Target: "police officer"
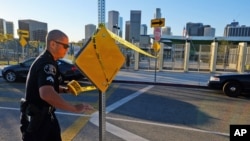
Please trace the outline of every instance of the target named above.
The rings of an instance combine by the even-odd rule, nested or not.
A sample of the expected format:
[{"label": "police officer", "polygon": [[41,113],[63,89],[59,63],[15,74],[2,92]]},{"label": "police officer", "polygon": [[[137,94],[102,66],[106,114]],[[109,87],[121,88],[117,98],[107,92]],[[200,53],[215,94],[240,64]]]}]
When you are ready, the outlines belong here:
[{"label": "police officer", "polygon": [[56,60],[64,57],[67,52],[69,47],[69,43],[68,38],[66,34],[59,30],[53,30],[48,33],[46,40],[46,50],[40,55],[36,59],[32,65],[29,71],[26,83],[25,102],[25,106],[21,104],[21,125],[22,139],[25,141],[61,141],[60,131],[60,127],[57,119],[54,112],[56,107],[57,108],[71,112],[79,113],[88,111],[94,108],[88,104],[79,104],[73,105],[63,99],[58,93],[67,93],[68,89],[65,87],[59,85],[60,72],[59,72]]}]

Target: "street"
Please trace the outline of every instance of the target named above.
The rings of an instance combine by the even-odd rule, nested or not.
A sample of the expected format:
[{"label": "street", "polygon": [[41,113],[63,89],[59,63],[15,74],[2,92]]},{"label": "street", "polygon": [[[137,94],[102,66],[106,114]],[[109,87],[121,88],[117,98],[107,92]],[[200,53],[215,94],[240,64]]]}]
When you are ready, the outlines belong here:
[{"label": "street", "polygon": [[[205,89],[165,86],[134,84],[112,83],[106,93],[106,140],[111,141],[135,140],[156,141],[163,141],[167,140],[174,141],[176,140],[181,141],[209,141],[213,140],[220,141],[229,141],[229,124],[249,124],[250,122],[248,106],[250,106],[249,97],[245,97],[233,98],[225,96],[222,92]],[[79,114],[69,113],[66,111],[57,110],[57,115],[61,126],[63,141],[71,140],[76,141],[99,141],[98,112],[98,90],[89,92],[83,93],[77,97],[72,95],[62,95],[66,100],[75,103],[86,102],[92,104],[97,110],[92,113]],[[7,83],[0,77],[0,112],[2,113],[0,116],[0,141],[21,140],[21,135],[19,129],[19,99],[24,96],[25,86],[25,82]]]}]

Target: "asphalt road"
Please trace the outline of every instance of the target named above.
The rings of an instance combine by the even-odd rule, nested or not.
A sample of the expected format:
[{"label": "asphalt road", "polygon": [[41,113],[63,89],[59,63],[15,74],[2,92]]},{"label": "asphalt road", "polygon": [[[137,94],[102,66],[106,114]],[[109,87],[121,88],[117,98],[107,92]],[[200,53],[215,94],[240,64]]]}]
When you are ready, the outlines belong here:
[{"label": "asphalt road", "polygon": [[[250,112],[248,109],[250,105],[249,97],[230,98],[226,96],[219,91],[215,91],[206,89],[177,87],[175,86],[159,86],[139,84],[135,84],[113,83],[105,94],[106,98],[106,137],[106,141],[121,141],[125,140],[138,141],[189,141],[229,141],[229,124],[250,124]],[[19,129],[19,100],[24,94],[24,82],[12,83],[6,83],[0,78],[0,129],[0,141],[19,140],[21,137]],[[65,111],[57,110],[57,115],[61,125],[63,141],[71,140],[76,141],[99,141],[98,113],[98,110],[92,113],[78,114],[69,113]],[[98,109],[98,91],[91,91],[77,96],[67,95],[63,95],[64,98],[73,103],[86,102],[90,103],[97,109]]]}]

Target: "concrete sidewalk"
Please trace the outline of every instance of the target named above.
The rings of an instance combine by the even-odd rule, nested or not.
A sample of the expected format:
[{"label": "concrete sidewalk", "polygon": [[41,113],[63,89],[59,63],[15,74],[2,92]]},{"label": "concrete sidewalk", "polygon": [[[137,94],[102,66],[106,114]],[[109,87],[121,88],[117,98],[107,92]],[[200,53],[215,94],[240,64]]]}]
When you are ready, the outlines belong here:
[{"label": "concrete sidewalk", "polygon": [[140,70],[136,71],[132,70],[125,70],[125,69],[119,71],[115,79],[115,80],[126,81],[145,82],[159,83],[178,84],[189,85],[202,86],[206,86],[209,79],[209,78],[212,74],[208,72],[191,72],[171,71],[156,71],[156,72],[153,70]]}]

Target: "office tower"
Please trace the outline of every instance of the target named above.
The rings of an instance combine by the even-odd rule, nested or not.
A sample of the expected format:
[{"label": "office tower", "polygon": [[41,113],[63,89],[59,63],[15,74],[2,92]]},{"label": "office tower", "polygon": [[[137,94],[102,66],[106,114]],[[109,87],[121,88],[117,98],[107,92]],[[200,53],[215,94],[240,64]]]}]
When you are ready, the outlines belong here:
[{"label": "office tower", "polygon": [[129,34],[130,36],[130,21],[126,21],[125,26],[125,39],[126,41],[130,41]]},{"label": "office tower", "polygon": [[6,35],[6,21],[4,19],[0,19],[0,34],[4,35],[5,33]]},{"label": "office tower", "polygon": [[105,0],[98,0],[98,24],[102,23],[105,24]]},{"label": "office tower", "polygon": [[161,18],[161,9],[160,8],[156,8],[155,18]]},{"label": "office tower", "polygon": [[118,26],[120,27],[119,34],[120,37],[123,37],[123,18],[121,17],[119,17]]},{"label": "office tower", "polygon": [[13,22],[7,21],[6,22],[6,33],[9,34],[14,35],[14,26]]},{"label": "office tower", "polygon": [[91,36],[92,38],[93,33],[94,34],[96,30],[96,25],[92,24],[88,24],[86,25],[85,26],[85,39],[88,40]]},{"label": "office tower", "polygon": [[130,24],[129,37],[129,41],[135,43],[135,42],[139,42],[140,40],[140,34],[141,18],[141,11],[139,10],[131,10],[130,15]]},{"label": "office tower", "polygon": [[240,26],[239,23],[240,22],[236,22],[234,21],[230,24],[226,25],[226,27],[224,29],[224,36],[228,37],[230,36],[234,36],[238,37],[236,36],[243,37],[249,37],[250,35],[250,26],[246,26],[244,25]]},{"label": "office tower", "polygon": [[204,29],[204,34],[202,35],[207,36],[214,37],[215,35],[215,28],[213,28],[209,25],[205,25],[203,29]]},{"label": "office tower", "polygon": [[140,35],[147,35],[147,25],[146,24],[142,24],[141,27],[140,31]]},{"label": "office tower", "polygon": [[114,11],[109,11],[108,14],[108,29],[114,33],[118,35],[120,33],[118,33],[120,29],[119,24],[118,26],[119,18],[119,12],[117,11],[112,10]]},{"label": "office tower", "polygon": [[38,41],[45,42],[45,40],[48,30],[47,23],[37,21],[29,19],[25,20],[18,20],[19,31],[20,30],[27,30],[29,33],[29,40],[32,41]]},{"label": "office tower", "polygon": [[162,35],[172,35],[171,31],[171,27],[166,27],[168,26],[162,28]]},{"label": "office tower", "polygon": [[188,22],[186,25],[186,31],[188,36],[203,36],[203,24],[201,23],[194,23]]}]

